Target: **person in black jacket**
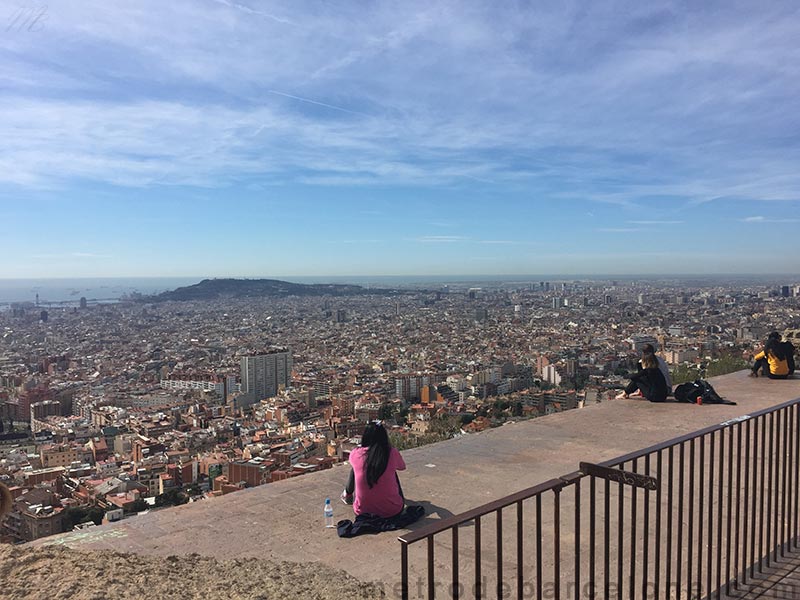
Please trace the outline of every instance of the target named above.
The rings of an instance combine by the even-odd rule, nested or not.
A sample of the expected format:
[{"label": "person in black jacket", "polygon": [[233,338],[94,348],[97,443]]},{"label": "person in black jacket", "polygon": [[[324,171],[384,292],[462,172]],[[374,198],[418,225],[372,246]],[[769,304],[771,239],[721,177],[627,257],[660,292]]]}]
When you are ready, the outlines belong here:
[{"label": "person in black jacket", "polygon": [[623,398],[629,398],[631,394],[639,390],[644,398],[652,402],[664,402],[669,392],[664,376],[659,368],[655,355],[651,353],[645,353],[642,357],[641,362],[642,370],[632,375],[630,382],[623,392],[617,396],[618,399]]}]

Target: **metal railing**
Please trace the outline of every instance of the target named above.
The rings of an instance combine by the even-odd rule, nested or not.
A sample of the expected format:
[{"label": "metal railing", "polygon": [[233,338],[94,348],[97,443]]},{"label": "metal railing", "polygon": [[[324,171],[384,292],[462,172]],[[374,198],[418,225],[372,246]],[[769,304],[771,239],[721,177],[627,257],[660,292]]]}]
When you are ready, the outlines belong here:
[{"label": "metal railing", "polygon": [[719,597],[747,584],[797,543],[800,530],[798,491],[800,487],[800,398],[691,433],[596,465],[581,463],[582,469],[401,535],[401,598],[420,597],[550,599],[572,598],[665,599]]}]

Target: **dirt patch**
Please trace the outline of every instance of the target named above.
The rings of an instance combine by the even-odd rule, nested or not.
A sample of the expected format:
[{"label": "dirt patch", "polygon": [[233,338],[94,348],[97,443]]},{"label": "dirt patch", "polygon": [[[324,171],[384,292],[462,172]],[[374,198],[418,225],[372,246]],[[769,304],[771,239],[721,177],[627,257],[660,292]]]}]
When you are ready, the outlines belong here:
[{"label": "dirt patch", "polygon": [[24,548],[13,546],[0,546],[0,584],[3,600],[160,600],[172,598],[215,600],[270,600],[287,599],[330,600],[371,600],[385,597],[378,586],[357,580],[348,574],[317,563],[303,564],[252,559],[221,561],[196,555],[155,557],[109,552],[86,552],[54,547]]}]

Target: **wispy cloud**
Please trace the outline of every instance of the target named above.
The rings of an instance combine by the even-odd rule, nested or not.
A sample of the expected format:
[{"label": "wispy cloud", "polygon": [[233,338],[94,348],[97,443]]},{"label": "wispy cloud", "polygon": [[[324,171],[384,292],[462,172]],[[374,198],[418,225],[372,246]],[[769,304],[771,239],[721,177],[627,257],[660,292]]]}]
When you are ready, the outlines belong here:
[{"label": "wispy cloud", "polygon": [[541,242],[530,241],[512,240],[477,240],[477,243],[481,244],[496,245],[519,245],[523,246],[534,245],[540,245]]},{"label": "wispy cloud", "polygon": [[800,219],[796,218],[786,217],[788,218],[769,218],[762,216],[749,216],[738,220],[745,223],[793,223],[800,222]]},{"label": "wispy cloud", "polygon": [[281,24],[293,24],[290,20],[259,10],[255,9],[240,3],[233,2],[229,0],[211,0],[215,2],[226,6],[250,15],[262,16]]},{"label": "wispy cloud", "polygon": [[345,240],[335,241],[335,240],[330,243],[351,244],[374,244],[381,243],[383,240],[375,239],[347,239]]},{"label": "wispy cloud", "polygon": [[626,223],[637,225],[673,225],[682,224],[685,222],[681,220],[630,220]]},{"label": "wispy cloud", "polygon": [[449,243],[462,242],[467,240],[467,238],[462,236],[429,235],[427,236],[423,236],[413,239],[413,241],[423,243]]},{"label": "wispy cloud", "polygon": [[35,253],[30,255],[30,258],[41,260],[54,260],[77,259],[102,259],[113,258],[113,256],[109,254],[105,254],[85,252],[65,252],[61,253],[55,252],[50,253]]},{"label": "wispy cloud", "polygon": [[[800,49],[794,41],[797,17],[791,7],[775,4],[765,9],[741,6],[718,12],[699,5],[681,12],[658,4],[630,8],[613,2],[584,9],[582,15],[567,7],[501,7],[477,1],[464,11],[443,0],[375,5],[367,12],[356,2],[341,2],[333,12],[303,3],[285,4],[278,15],[236,0],[149,2],[128,6],[91,0],[49,17],[46,36],[4,35],[0,41],[6,57],[0,71],[4,117],[1,127],[0,182],[24,187],[68,187],[86,180],[124,186],[185,185],[224,186],[257,176],[272,182],[354,185],[410,184],[429,187],[485,183],[504,189],[526,188],[541,198],[572,197],[623,208],[636,208],[644,197],[669,193],[679,202],[798,200],[798,141],[787,132],[786,106],[800,93]],[[267,102],[268,97],[284,97],[288,103]]]},{"label": "wispy cloud", "polygon": [[597,228],[596,231],[606,233],[629,233],[641,231],[641,228]]}]

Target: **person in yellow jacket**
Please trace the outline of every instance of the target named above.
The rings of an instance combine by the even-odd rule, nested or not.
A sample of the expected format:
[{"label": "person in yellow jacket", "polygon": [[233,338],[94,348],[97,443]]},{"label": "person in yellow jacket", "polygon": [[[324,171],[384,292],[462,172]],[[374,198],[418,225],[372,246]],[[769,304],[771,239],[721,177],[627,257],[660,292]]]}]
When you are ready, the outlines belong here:
[{"label": "person in yellow jacket", "polygon": [[754,356],[755,363],[751,369],[750,377],[758,377],[758,371],[761,370],[762,374],[772,379],[787,379],[790,374],[789,361],[784,347],[781,341],[781,335],[777,332],[771,332],[763,350]]}]

